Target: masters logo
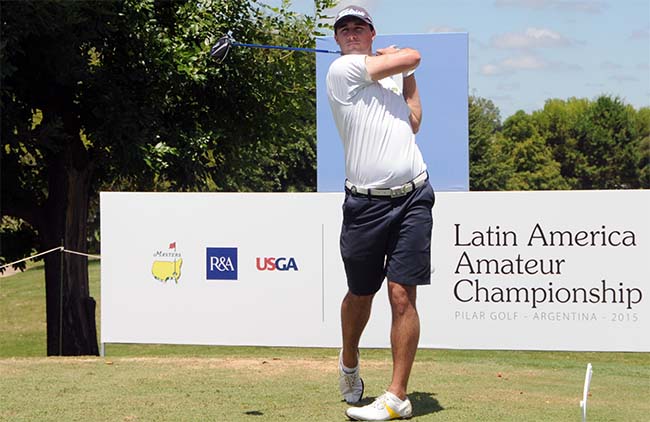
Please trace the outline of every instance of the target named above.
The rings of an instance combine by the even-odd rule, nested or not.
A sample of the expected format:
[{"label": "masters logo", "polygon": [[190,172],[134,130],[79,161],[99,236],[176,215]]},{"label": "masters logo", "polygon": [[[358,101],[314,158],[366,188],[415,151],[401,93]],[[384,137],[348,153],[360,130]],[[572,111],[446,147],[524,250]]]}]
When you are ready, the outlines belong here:
[{"label": "masters logo", "polygon": [[176,242],[170,243],[167,251],[157,251],[153,254],[154,260],[152,266],[152,274],[155,279],[162,282],[166,282],[169,280],[173,280],[177,283],[181,276],[181,268],[183,261],[180,253],[176,249]]}]

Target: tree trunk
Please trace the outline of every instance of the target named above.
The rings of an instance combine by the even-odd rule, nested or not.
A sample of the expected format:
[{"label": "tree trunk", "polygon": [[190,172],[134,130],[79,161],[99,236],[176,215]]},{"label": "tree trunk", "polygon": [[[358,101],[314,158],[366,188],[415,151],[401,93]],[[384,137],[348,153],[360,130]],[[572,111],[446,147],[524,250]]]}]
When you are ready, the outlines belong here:
[{"label": "tree trunk", "polygon": [[[87,257],[61,252],[47,255],[45,262],[47,332],[47,354],[72,356],[81,355],[99,355],[98,349],[95,316],[95,301],[89,294]],[[90,168],[86,165],[82,168],[63,164],[61,160],[55,160],[50,170],[48,198],[43,210],[42,219],[43,224],[39,229],[44,246],[48,249],[60,246],[62,241],[66,249],[75,251],[86,252],[87,244],[87,218],[89,199]]]}]

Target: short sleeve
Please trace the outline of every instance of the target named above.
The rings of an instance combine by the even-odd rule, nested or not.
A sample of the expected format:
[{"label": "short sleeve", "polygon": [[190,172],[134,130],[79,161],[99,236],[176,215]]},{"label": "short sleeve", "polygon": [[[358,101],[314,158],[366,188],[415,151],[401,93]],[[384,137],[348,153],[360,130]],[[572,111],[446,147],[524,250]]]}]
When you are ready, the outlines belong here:
[{"label": "short sleeve", "polygon": [[342,56],[333,62],[329,69],[327,76],[327,83],[328,93],[331,98],[343,103],[346,103],[363,87],[373,83],[366,68],[365,60],[367,56],[358,54],[351,54]]}]

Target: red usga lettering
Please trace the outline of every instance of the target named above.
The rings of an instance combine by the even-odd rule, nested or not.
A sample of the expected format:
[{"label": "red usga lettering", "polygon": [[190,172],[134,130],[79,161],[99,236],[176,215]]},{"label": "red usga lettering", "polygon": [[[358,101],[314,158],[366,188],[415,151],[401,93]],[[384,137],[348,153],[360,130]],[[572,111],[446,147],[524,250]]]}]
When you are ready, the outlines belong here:
[{"label": "red usga lettering", "polygon": [[260,265],[260,261],[262,258],[258,257],[256,259],[256,266],[259,271],[265,271],[263,270],[273,271],[276,269],[275,262],[275,258],[273,257],[269,257],[263,258],[263,263],[263,265]]},{"label": "red usga lettering", "polygon": [[282,257],[278,258],[272,257],[264,257],[266,258],[256,257],[256,268],[260,271],[276,271],[274,270],[282,271],[287,271],[291,269],[298,272],[298,267],[293,257],[288,258]]}]

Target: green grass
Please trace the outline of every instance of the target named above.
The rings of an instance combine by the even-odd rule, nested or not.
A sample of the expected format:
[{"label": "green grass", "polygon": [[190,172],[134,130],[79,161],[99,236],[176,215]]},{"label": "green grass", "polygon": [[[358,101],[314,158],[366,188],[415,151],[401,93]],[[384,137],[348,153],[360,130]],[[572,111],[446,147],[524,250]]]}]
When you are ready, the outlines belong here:
[{"label": "green grass", "polygon": [[[337,391],[336,370],[337,351],[332,349],[142,345],[111,344],[106,347],[107,357],[45,357],[45,295],[43,269],[37,264],[24,273],[0,279],[0,421],[276,421],[329,421],[344,420],[345,403],[341,402]],[[409,388],[416,421],[580,421],[579,408],[586,364],[590,361],[594,366],[588,421],[646,421],[650,412],[650,353],[605,353],[419,350]],[[362,369],[369,399],[381,394],[388,383],[391,369],[390,350],[363,350]],[[89,263],[91,295],[99,300],[99,262]]]}]

